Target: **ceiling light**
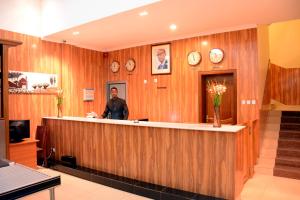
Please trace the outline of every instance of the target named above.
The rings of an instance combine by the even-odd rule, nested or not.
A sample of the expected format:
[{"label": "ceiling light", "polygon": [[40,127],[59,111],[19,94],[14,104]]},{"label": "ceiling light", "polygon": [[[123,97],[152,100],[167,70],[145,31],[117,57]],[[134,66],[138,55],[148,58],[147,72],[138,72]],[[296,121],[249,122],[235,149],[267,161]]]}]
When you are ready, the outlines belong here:
[{"label": "ceiling light", "polygon": [[148,15],[148,12],[146,11],[141,12],[139,14],[140,16],[144,16]]},{"label": "ceiling light", "polygon": [[75,31],[71,34],[75,35],[79,35],[81,33],[79,31]]},{"label": "ceiling light", "polygon": [[170,29],[174,31],[174,30],[178,29],[177,28],[176,24],[171,24],[169,27]]},{"label": "ceiling light", "polygon": [[207,46],[208,44],[208,42],[207,41],[203,41],[200,43],[204,46]]}]

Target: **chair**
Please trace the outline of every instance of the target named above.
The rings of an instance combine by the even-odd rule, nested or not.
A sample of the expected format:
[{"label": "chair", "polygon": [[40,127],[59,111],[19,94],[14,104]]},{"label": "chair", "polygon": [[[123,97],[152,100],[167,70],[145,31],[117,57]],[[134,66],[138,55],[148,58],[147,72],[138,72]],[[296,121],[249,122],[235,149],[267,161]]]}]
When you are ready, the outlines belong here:
[{"label": "chair", "polygon": [[36,140],[38,140],[37,145],[37,160],[39,163],[39,160],[43,160],[42,165],[43,166],[47,166],[47,156],[48,148],[47,150],[48,144],[48,131],[46,126],[37,126],[36,133]]}]

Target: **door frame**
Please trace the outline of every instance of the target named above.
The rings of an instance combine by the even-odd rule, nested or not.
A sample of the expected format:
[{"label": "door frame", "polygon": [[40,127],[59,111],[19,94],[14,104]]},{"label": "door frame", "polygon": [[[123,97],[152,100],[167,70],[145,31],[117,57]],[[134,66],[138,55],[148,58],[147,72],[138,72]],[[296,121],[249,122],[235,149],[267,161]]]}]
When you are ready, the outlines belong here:
[{"label": "door frame", "polygon": [[110,99],[110,87],[108,87],[112,84],[125,84],[125,91],[126,89],[125,94],[125,101],[128,102],[128,86],[127,81],[107,81],[106,84],[106,101],[108,102]]},{"label": "door frame", "polygon": [[206,76],[213,75],[233,75],[234,91],[234,96],[235,96],[233,104],[234,105],[233,112],[233,124],[236,124],[237,122],[237,70],[235,69],[229,69],[227,70],[223,70],[203,71],[199,71],[198,76],[199,94],[198,98],[199,104],[199,119],[200,123],[206,123],[205,119],[207,118],[205,117],[206,111],[206,97],[207,95],[205,79],[204,77]]}]

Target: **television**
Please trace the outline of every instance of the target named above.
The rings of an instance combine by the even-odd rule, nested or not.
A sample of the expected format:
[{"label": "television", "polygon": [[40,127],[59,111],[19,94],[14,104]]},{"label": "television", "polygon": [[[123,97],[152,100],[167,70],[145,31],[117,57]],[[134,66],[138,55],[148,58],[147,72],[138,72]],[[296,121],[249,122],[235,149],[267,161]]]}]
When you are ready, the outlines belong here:
[{"label": "television", "polygon": [[9,129],[10,143],[15,143],[23,141],[24,138],[29,138],[30,136],[30,120],[9,120]]}]

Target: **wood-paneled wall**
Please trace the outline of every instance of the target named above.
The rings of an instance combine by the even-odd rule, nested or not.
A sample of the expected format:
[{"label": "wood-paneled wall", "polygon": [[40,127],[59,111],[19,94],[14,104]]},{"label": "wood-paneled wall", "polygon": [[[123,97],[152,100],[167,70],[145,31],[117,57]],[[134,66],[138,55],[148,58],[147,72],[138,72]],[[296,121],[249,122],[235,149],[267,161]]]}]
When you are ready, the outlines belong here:
[{"label": "wood-paneled wall", "polygon": [[252,175],[249,169],[253,168],[253,164],[249,158],[252,154],[252,150],[248,144],[250,135],[247,129],[243,129],[239,132],[197,131],[167,128],[162,128],[109,124],[63,120],[57,119],[44,119],[44,124],[48,125],[51,135],[51,146],[55,147],[56,151],[55,158],[59,160],[62,155],[70,155],[75,156],[78,165],[122,176],[170,187],[227,199],[233,199],[239,195],[243,187],[244,182]]},{"label": "wood-paneled wall", "polygon": [[[94,111],[98,113],[104,109],[105,102],[105,89],[102,74],[103,53],[95,51],[76,47],[69,45],[63,45],[62,52],[62,87],[64,90],[64,94],[63,115],[68,116],[78,116],[85,117],[87,112]],[[94,101],[88,102],[83,101],[83,88],[95,88],[95,97]]]},{"label": "wood-paneled wall", "polygon": [[[151,75],[151,45],[147,45],[109,52],[107,57],[104,60],[104,77],[105,81],[110,81],[125,80],[128,84],[128,104],[130,113],[129,118],[133,119],[143,117],[155,121],[190,122],[199,122],[199,108],[200,110],[198,95],[199,90],[198,81],[198,71],[237,69],[237,122],[242,123],[253,120],[258,119],[258,105],[241,105],[241,100],[258,100],[258,87],[257,83],[258,79],[257,36],[256,28],[246,30],[236,31],[173,41],[171,41],[171,51],[172,75]],[[217,65],[213,65],[209,60],[209,52],[211,48],[220,48],[224,50],[225,54],[223,62]],[[187,64],[187,54],[195,49],[201,52],[202,60],[200,65],[196,67],[192,67]],[[128,58],[135,58],[136,63],[136,67],[135,71],[131,73],[127,72],[124,66]],[[109,68],[110,63],[114,60],[118,60],[121,64],[120,72],[112,73]],[[208,45],[202,45],[201,41],[207,41]],[[158,83],[154,83],[154,78],[158,78]],[[142,83],[145,79],[149,82],[146,84]]]},{"label": "wood-paneled wall", "polygon": [[[38,38],[26,35],[0,30],[0,37],[22,41],[23,45],[14,49],[10,50],[9,69],[14,70],[51,73],[58,73],[62,79],[61,86],[65,92],[65,99],[63,107],[63,115],[78,116],[85,116],[87,112],[94,111],[100,114],[103,112],[106,103],[105,86],[106,81],[116,81],[125,80],[128,84],[128,93],[129,119],[148,118],[154,121],[189,122],[199,122],[199,100],[198,71],[237,69],[237,123],[244,123],[258,118],[258,105],[241,105],[241,100],[258,100],[257,77],[258,70],[257,57],[257,36],[256,29],[248,29],[186,39],[171,41],[172,75],[151,75],[151,45],[146,45],[110,52],[105,56],[100,52],[84,49],[69,45],[43,41]],[[9,111],[10,119],[31,119],[31,132],[35,132],[36,125],[40,124],[41,116],[56,116],[56,100],[54,95],[41,95],[33,94],[22,95],[10,94],[9,99]],[[209,60],[209,52],[211,48],[220,48],[224,50],[225,54],[223,62],[214,66]],[[201,65],[191,68],[187,63],[187,54],[193,50],[201,51],[202,57]],[[83,88],[95,88],[95,102],[82,102]],[[134,58],[137,64],[135,71],[131,73],[127,72],[124,66],[129,57]],[[109,65],[113,59],[120,61],[122,67],[117,74],[110,71]],[[202,45],[201,41],[207,41],[208,45]],[[153,82],[157,77],[158,83]],[[148,83],[144,84],[145,79]]]},{"label": "wood-paneled wall", "polygon": [[[100,112],[100,107],[103,107],[102,89],[101,74],[100,70],[102,62],[102,53],[100,52],[89,50],[68,45],[44,41],[39,38],[22,34],[0,30],[0,38],[11,39],[20,41],[24,44],[9,50],[9,55],[8,66],[9,70],[13,70],[46,73],[54,73],[59,75],[59,86],[64,89],[64,95],[63,114],[74,116],[85,116],[87,112],[93,111]],[[56,98],[54,94],[9,94],[9,119],[31,119],[31,137],[35,137],[36,126],[40,124],[42,116],[53,116],[57,115]],[[95,101],[91,102],[83,102],[83,88],[95,88]]]},{"label": "wood-paneled wall", "polygon": [[267,84],[268,82],[269,86],[267,86],[270,91],[270,99],[273,99],[282,103],[286,105],[300,105],[300,68],[285,68],[278,66],[274,64],[271,64],[269,70],[269,76],[267,76]]}]

